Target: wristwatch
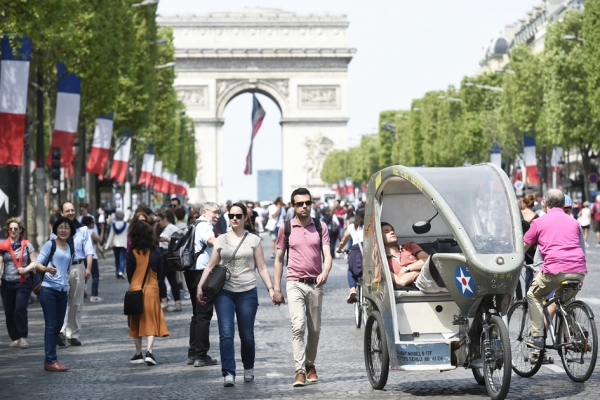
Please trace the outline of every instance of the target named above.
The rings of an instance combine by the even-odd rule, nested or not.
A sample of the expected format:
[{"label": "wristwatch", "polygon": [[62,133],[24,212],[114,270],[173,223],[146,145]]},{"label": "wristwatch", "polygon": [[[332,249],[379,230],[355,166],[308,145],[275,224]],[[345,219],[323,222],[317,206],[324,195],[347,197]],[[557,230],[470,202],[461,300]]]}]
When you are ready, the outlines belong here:
[{"label": "wristwatch", "polygon": [[268,288],[267,286],[267,291],[270,291],[272,288],[274,291],[274,287],[273,286],[269,286]]},{"label": "wristwatch", "polygon": [[406,266],[405,269],[406,272],[410,272],[411,270],[410,271],[410,266]]}]

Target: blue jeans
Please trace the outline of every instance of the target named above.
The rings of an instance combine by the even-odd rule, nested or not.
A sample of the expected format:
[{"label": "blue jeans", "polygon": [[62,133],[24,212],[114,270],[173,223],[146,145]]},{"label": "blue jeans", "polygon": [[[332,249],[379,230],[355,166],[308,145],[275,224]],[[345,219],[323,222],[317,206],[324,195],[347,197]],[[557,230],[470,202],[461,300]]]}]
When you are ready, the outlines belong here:
[{"label": "blue jeans", "polygon": [[357,280],[362,276],[358,275],[355,275],[349,268],[348,271],[348,279],[349,287],[351,288],[355,288],[357,285]]},{"label": "blue jeans", "polygon": [[44,337],[45,351],[45,363],[51,364],[57,362],[56,348],[57,344],[58,336],[64,322],[68,300],[68,291],[61,291],[47,287],[42,286],[39,298],[43,311],[45,323],[45,333]]},{"label": "blue jeans", "polygon": [[223,289],[215,298],[214,305],[218,318],[218,322],[220,341],[220,350],[222,369],[222,375],[226,376],[228,373],[235,376],[236,367],[234,349],[234,340],[235,330],[234,313],[237,320],[239,336],[241,341],[241,357],[244,369],[254,369],[255,353],[254,326],[255,318],[258,307],[257,287],[248,291],[242,292],[231,292]]},{"label": "blue jeans", "polygon": [[118,279],[119,275],[120,274],[124,274],[125,272],[126,254],[126,248],[124,247],[113,247],[113,249],[115,260],[116,276]]}]

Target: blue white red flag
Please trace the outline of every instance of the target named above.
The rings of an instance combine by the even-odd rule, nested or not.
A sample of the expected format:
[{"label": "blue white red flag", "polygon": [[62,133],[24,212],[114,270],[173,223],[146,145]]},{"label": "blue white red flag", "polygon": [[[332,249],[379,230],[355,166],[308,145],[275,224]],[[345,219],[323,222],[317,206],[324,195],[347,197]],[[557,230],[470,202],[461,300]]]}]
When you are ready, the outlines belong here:
[{"label": "blue white red flag", "polygon": [[527,174],[527,179],[529,184],[540,184],[540,179],[537,166],[536,147],[535,137],[524,135],[524,155]]},{"label": "blue white red flag", "polygon": [[27,89],[30,63],[31,42],[30,38],[16,39],[22,45],[15,57],[8,38],[4,36],[1,41],[2,56],[1,60],[0,87],[0,165],[7,165],[22,166],[22,159],[25,127],[26,121]]},{"label": "blue white red flag", "polygon": [[117,182],[122,183],[125,181],[129,161],[131,145],[131,133],[128,131],[124,131],[119,134],[116,141],[115,150],[110,176],[111,179],[115,179]]},{"label": "blue white red flag", "polygon": [[263,121],[266,114],[260,103],[254,94],[253,95],[252,123],[252,132],[250,146],[246,159],[246,166],[244,172],[245,175],[252,175],[252,159],[253,141],[258,131],[261,126]]},{"label": "blue white red flag", "polygon": [[[61,167],[70,167],[74,156],[73,151],[73,146],[78,126],[78,122],[80,107],[81,80],[77,75],[67,73],[67,66],[63,63],[58,63],[57,67],[58,85],[57,101],[56,106],[55,122],[50,149],[57,147],[61,147]],[[49,166],[51,165],[51,150],[45,163]]]},{"label": "blue white red flag", "polygon": [[495,143],[494,143],[490,152],[490,163],[497,165],[499,167],[501,167],[501,150],[499,144]]},{"label": "blue white red flag", "polygon": [[144,155],[142,165],[142,170],[138,181],[138,185],[144,184],[146,187],[150,186],[152,179],[155,162],[155,157],[152,146],[148,146],[148,152]]},{"label": "blue white red flag", "polygon": [[103,175],[105,171],[108,162],[112,138],[113,128],[113,124],[112,113],[109,115],[102,115],[96,119],[96,123],[92,145],[86,169],[87,172],[92,174]]}]

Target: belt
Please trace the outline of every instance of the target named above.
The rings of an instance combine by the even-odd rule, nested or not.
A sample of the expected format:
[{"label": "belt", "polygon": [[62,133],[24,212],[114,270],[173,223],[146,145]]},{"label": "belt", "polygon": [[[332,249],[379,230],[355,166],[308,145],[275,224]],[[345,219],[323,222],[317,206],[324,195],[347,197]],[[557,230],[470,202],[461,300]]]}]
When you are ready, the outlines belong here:
[{"label": "belt", "polygon": [[81,260],[76,260],[72,262],[72,265],[77,265],[85,262],[87,260],[83,259],[79,259]]},{"label": "belt", "polygon": [[317,283],[317,279],[309,278],[301,278],[295,281],[307,284],[315,284]]}]

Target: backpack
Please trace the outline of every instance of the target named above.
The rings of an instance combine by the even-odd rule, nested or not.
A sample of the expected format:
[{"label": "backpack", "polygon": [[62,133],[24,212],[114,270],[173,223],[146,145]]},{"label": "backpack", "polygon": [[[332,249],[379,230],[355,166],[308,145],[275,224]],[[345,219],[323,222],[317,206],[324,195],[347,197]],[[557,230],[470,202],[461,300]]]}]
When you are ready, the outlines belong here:
[{"label": "backpack", "polygon": [[168,267],[175,271],[183,271],[193,268],[199,255],[203,253],[207,246],[205,242],[199,252],[195,252],[194,245],[195,232],[198,224],[203,221],[196,221],[195,223],[179,230],[173,233],[170,240],[167,252],[167,263]]},{"label": "backpack", "polygon": [[336,225],[333,221],[333,215],[331,214],[325,216],[324,221],[327,225],[328,229],[332,236],[335,236],[339,234],[339,225]]},{"label": "backpack", "polygon": [[[53,238],[51,241],[51,249],[46,262],[47,266],[52,260],[57,247],[56,242]],[[33,286],[34,288],[42,283],[45,275],[45,273],[35,273],[33,280]],[[73,260],[75,252],[73,240],[71,236],[67,241],[68,246],[71,254],[71,260]]]},{"label": "backpack", "polygon": [[[289,238],[291,234],[291,221],[285,221],[284,224],[285,246],[286,244],[285,250],[287,254],[286,259],[286,266],[289,262]],[[315,224],[315,227],[319,235],[320,245],[321,252],[323,261],[324,263],[324,256],[322,240],[322,228],[320,219],[316,218],[312,218]]]}]

